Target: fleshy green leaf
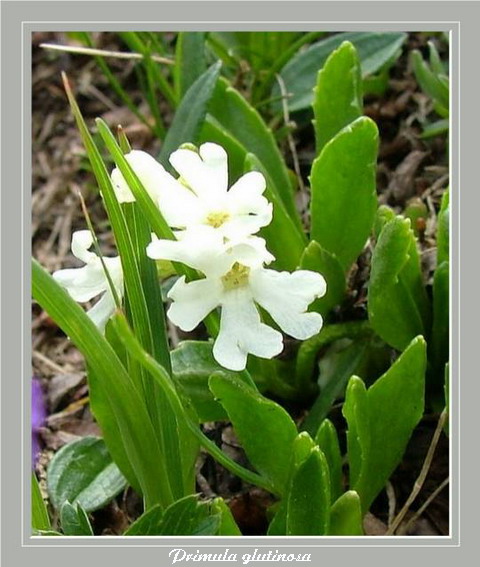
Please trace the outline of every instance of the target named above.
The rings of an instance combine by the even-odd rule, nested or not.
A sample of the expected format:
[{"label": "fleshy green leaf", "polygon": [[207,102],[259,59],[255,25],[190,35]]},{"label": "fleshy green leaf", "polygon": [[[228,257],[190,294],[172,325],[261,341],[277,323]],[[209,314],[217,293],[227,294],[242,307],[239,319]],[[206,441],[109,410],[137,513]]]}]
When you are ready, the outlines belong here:
[{"label": "fleshy green leaf", "polygon": [[450,218],[449,195],[448,189],[443,195],[440,209],[437,220],[437,265],[440,266],[445,261],[449,261],[449,234]]},{"label": "fleshy green leaf", "polygon": [[435,374],[436,382],[442,384],[444,376],[444,368],[449,359],[449,331],[450,327],[449,322],[449,261],[445,261],[435,269],[433,285],[433,316],[432,335],[429,354],[432,362]]},{"label": "fleshy green leaf", "polygon": [[335,501],[331,509],[330,524],[329,535],[338,536],[358,536],[363,535],[362,514],[360,498],[355,491],[347,491]]},{"label": "fleshy green leaf", "polygon": [[376,240],[378,238],[383,228],[388,222],[396,218],[395,211],[387,205],[380,205],[377,210],[374,222],[373,232]]},{"label": "fleshy green leaf", "polygon": [[335,256],[324,249],[316,241],[312,240],[303,252],[300,262],[300,268],[318,272],[325,278],[327,285],[327,290],[325,296],[314,301],[308,309],[316,311],[326,316],[332,308],[341,303],[345,294],[346,284],[345,275],[342,267]]},{"label": "fleshy green leaf", "polygon": [[66,536],[90,536],[94,535],[89,519],[85,511],[77,501],[76,507],[69,502],[67,500],[62,506],[60,512],[60,521],[63,533]]},{"label": "fleshy green leaf", "polygon": [[220,513],[211,514],[210,505],[204,502],[199,502],[197,495],[189,495],[175,502],[163,511],[159,506],[153,507],[134,522],[123,535],[129,536],[144,536],[167,535],[174,536],[215,535],[220,524]]},{"label": "fleshy green leaf", "polygon": [[201,75],[206,71],[205,48],[205,44],[206,32],[179,32],[177,38],[175,56],[176,63],[174,70],[175,85],[178,98],[181,100],[188,90]]},{"label": "fleshy green leaf", "polygon": [[430,323],[430,306],[423,281],[415,238],[410,227],[410,221],[401,217],[397,217],[385,225],[380,234],[372,258],[371,274],[368,292],[368,307],[369,319],[373,328],[380,337],[396,349],[403,350],[416,335],[428,335]]},{"label": "fleshy green leaf", "polygon": [[293,442],[297,434],[296,426],[288,414],[282,407],[258,393],[237,378],[214,375],[210,378],[209,385],[215,396],[225,409],[234,427],[236,433],[252,465],[275,486],[280,494],[285,490],[289,472],[289,461]]},{"label": "fleshy green leaf", "polygon": [[164,508],[159,505],[155,505],[145,512],[130,525],[123,535],[128,536],[145,536],[160,535],[162,521],[164,513]]},{"label": "fleshy green leaf", "polygon": [[208,386],[208,381],[211,375],[216,372],[221,372],[226,376],[237,376],[239,380],[245,381],[241,374],[228,371],[219,365],[212,356],[212,343],[196,341],[184,341],[171,353],[174,376],[176,382],[191,401],[201,422],[214,421],[227,419],[227,415],[224,409],[215,399]]},{"label": "fleshy green leaf", "polygon": [[176,150],[184,143],[197,143],[201,127],[207,112],[207,108],[211,103],[211,98],[220,73],[221,62],[217,61],[192,84],[186,93],[177,109],[172,123],[164,140],[160,155],[160,160],[165,167],[170,168],[168,158],[172,152]]},{"label": "fleshy green leaf", "polygon": [[220,515],[220,524],[216,535],[229,536],[238,536],[242,535],[240,530],[234,518],[230,509],[225,502],[223,498],[217,497],[212,501],[211,508],[212,514],[216,514]]},{"label": "fleshy green leaf", "polygon": [[51,503],[59,511],[65,502],[69,501],[72,505],[78,503],[88,512],[101,508],[126,487],[126,480],[112,460],[102,439],[93,437],[86,437],[64,446],[56,453],[49,465],[47,475],[48,490]]},{"label": "fleshy green leaf", "polygon": [[334,503],[340,496],[343,492],[342,457],[339,444],[337,432],[331,420],[325,419],[321,424],[315,437],[315,441],[324,454],[329,467],[331,492],[331,502]]},{"label": "fleshy green leaf", "polygon": [[268,249],[272,252],[276,259],[272,266],[279,269],[294,270],[298,267],[305,245],[305,240],[303,232],[299,230],[297,226],[276,193],[273,189],[273,182],[268,172],[255,155],[247,153],[245,161],[245,172],[250,171],[260,171],[265,177],[267,185],[265,192],[265,196],[273,205],[273,218],[270,224],[262,229],[259,234],[266,240]]},{"label": "fleshy green leaf", "polygon": [[[356,47],[361,64],[362,76],[364,77],[377,71],[397,53],[407,37],[405,33],[388,32],[384,33],[372,32],[349,32],[336,34],[314,44],[290,59],[280,73],[286,87],[287,92],[291,93],[288,102],[290,111],[302,110],[311,106],[313,97],[313,90],[317,77],[318,70],[322,68],[330,53],[345,41],[351,42]],[[272,93],[272,98],[278,97],[280,93],[279,87],[275,84]],[[277,104],[277,109],[281,106]]]},{"label": "fleshy green leaf", "polygon": [[347,346],[343,345],[339,348],[338,344],[333,344],[321,359],[319,367],[319,372],[321,380],[320,391],[301,427],[313,435],[318,429],[322,422],[327,416],[336,400],[343,395],[349,379],[355,372],[365,353],[366,347],[366,341],[356,341],[352,343],[348,341]]},{"label": "fleshy green leaf", "polygon": [[293,476],[287,499],[286,524],[286,535],[323,535],[328,533],[330,518],[330,485],[328,465],[324,455],[319,448],[315,447],[307,458],[299,467]]},{"label": "fleshy green leaf", "polygon": [[426,344],[422,337],[416,337],[385,374],[367,390],[362,380],[354,375],[348,384],[345,402],[342,410],[348,424],[347,438],[348,456],[350,471],[350,487],[359,494],[362,504],[362,513],[367,512],[372,503],[400,462],[412,432],[422,417],[424,408],[425,371],[426,367]]},{"label": "fleshy green leaf", "polygon": [[[88,368],[93,370],[89,375],[90,400],[93,412],[102,430],[106,444],[115,461],[132,486],[145,496],[148,506],[158,502],[165,504],[172,497],[168,484],[158,481],[159,477],[166,480],[167,474],[162,466],[164,462],[152,424],[144,403],[115,352],[80,306],[55,281],[34,259],[32,265],[32,295],[40,305],[58,324],[85,357]],[[152,468],[152,462],[157,465]]]},{"label": "fleshy green leaf", "polygon": [[432,137],[441,135],[447,133],[449,129],[449,122],[450,122],[448,118],[444,118],[429,124],[425,125],[422,133],[420,137],[423,139],[431,138]]},{"label": "fleshy green leaf", "polygon": [[361,116],[363,111],[362,92],[362,84],[360,64],[355,47],[349,42],[344,42],[337,50],[333,51],[318,74],[313,103],[316,149],[318,155],[329,140],[333,138],[340,130]]},{"label": "fleshy green leaf", "polygon": [[39,530],[47,531],[51,529],[51,525],[46,505],[42,496],[36,475],[32,471],[31,484],[31,514],[32,530],[41,531]]},{"label": "fleshy green leaf", "polygon": [[346,271],[364,248],[372,227],[377,206],[376,189],[376,162],[378,143],[378,131],[374,122],[368,118],[361,117],[339,132],[323,149],[313,163],[310,177],[312,194],[310,207],[311,217],[311,238],[319,243],[326,250],[335,256]]},{"label": "fleshy green leaf", "polygon": [[259,160],[273,183],[272,190],[283,203],[286,209],[299,228],[301,228],[299,217],[295,206],[293,190],[284,161],[272,133],[256,110],[251,106],[239,92],[229,85],[225,79],[219,79],[209,107],[209,113],[214,120],[216,125],[227,132],[243,146],[246,152],[254,154]]},{"label": "fleshy green leaf", "polygon": [[417,80],[422,90],[429,96],[441,105],[445,109],[449,109],[449,92],[448,83],[443,82],[439,76],[434,72],[423,58],[421,54],[418,50],[414,50],[411,54],[411,60],[414,73]]}]

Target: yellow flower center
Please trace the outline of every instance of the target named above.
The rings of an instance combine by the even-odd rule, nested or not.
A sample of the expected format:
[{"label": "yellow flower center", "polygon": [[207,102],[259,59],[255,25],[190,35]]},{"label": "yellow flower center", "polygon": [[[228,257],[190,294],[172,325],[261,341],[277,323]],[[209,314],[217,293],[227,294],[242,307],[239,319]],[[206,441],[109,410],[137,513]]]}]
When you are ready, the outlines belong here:
[{"label": "yellow flower center", "polygon": [[236,262],[232,267],[221,279],[225,290],[228,291],[240,287],[242,287],[248,284],[250,269],[248,266],[243,265]]},{"label": "yellow flower center", "polygon": [[212,227],[217,228],[224,224],[230,217],[230,213],[222,211],[218,211],[216,212],[211,212],[206,218],[206,223]]}]

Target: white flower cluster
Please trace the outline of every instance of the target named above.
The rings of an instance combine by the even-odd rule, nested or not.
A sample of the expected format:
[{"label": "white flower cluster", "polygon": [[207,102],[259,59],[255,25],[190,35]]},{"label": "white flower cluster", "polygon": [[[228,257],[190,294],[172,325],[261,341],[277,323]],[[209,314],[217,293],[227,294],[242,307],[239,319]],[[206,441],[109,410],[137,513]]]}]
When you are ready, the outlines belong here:
[{"label": "white flower cluster", "polygon": [[[150,155],[141,151],[131,151],[125,157],[149,194],[157,204],[169,226],[175,229],[176,240],[161,240],[154,238],[147,248],[149,258],[181,262],[202,273],[204,278],[186,283],[184,276],[179,278],[167,296],[173,301],[167,313],[170,320],[184,331],[191,331],[214,309],[221,307],[220,329],[213,348],[214,358],[224,367],[233,370],[244,370],[249,353],[265,358],[272,358],[284,350],[282,333],[261,322],[258,306],[264,309],[284,332],[297,339],[304,340],[319,332],[322,326],[322,317],[316,312],[306,312],[313,299],[325,295],[326,283],[321,275],[312,271],[278,272],[264,267],[275,259],[267,249],[264,239],[254,235],[272,221],[272,206],[263,195],[266,187],[265,179],[261,173],[253,171],[245,174],[228,189],[227,154],[221,146],[206,142],[197,150],[184,146],[170,155],[170,162],[180,176],[176,180]],[[106,292],[103,298],[88,314],[102,327],[115,307],[97,256],[87,251],[91,243],[84,231],[74,234],[72,248],[75,255],[88,264],[82,269],[57,271],[54,276],[77,301],[86,301],[102,291]],[[119,202],[131,202],[135,200],[120,171],[116,168],[112,173],[112,181]],[[123,292],[121,268],[118,258],[104,258],[120,297]]]}]

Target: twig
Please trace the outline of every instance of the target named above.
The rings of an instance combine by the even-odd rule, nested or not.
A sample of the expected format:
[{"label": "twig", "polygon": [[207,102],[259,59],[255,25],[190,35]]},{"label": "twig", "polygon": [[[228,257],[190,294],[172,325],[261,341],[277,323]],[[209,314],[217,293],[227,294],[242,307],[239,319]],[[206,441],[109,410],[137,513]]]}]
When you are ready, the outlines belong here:
[{"label": "twig", "polygon": [[393,535],[403,520],[422,488],[429,471],[437,445],[447,417],[446,411],[444,408],[440,416],[426,456],[421,471],[414,484],[412,491],[404,505],[388,529],[386,535]]},{"label": "twig", "polygon": [[296,175],[298,179],[299,186],[302,193],[306,192],[302,177],[299,162],[298,156],[296,150],[295,144],[292,135],[288,129],[290,124],[290,120],[288,106],[287,102],[288,94],[286,90],[285,84],[281,76],[277,72],[276,78],[279,85],[282,96],[281,98],[282,102],[282,106],[284,118],[285,123],[287,127],[287,138],[291,154],[292,154],[293,163]]},{"label": "twig", "polygon": [[32,354],[33,358],[37,359],[41,362],[45,364],[55,371],[61,374],[67,374],[70,372],[69,371],[56,364],[56,363],[40,352],[35,350],[34,350]]},{"label": "twig", "polygon": [[447,477],[431,494],[426,500],[422,506],[417,510],[408,522],[402,529],[402,533],[407,534],[410,527],[424,512],[426,509],[440,493],[449,483],[449,478]]},{"label": "twig", "polygon": [[386,491],[388,499],[388,525],[390,526],[393,521],[395,516],[396,502],[396,497],[394,488],[391,482],[389,480],[386,485]]},{"label": "twig", "polygon": [[[120,52],[104,50],[92,48],[45,43],[41,43],[39,47],[46,49],[54,50],[71,53],[105,57],[109,57],[121,59],[130,59],[141,60],[145,58],[143,54],[132,52]],[[151,54],[150,59],[156,62],[168,65],[174,65],[175,61],[171,59]]]}]

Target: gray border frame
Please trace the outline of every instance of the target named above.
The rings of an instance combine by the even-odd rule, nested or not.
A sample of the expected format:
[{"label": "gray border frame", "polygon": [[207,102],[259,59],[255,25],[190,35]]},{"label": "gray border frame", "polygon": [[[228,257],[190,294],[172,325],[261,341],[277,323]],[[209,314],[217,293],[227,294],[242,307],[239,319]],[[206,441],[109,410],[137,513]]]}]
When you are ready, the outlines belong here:
[{"label": "gray border frame", "polygon": [[[13,553],[36,562],[45,557],[49,565],[59,565],[63,555],[72,566],[93,558],[99,561],[111,556],[114,548],[121,548],[117,555],[128,561],[135,560],[134,546],[143,547],[142,558],[167,559],[167,552],[176,546],[204,552],[229,548],[241,555],[259,547],[299,553],[311,551],[313,560],[329,557],[330,547],[335,547],[331,557],[344,559],[357,557],[355,547],[391,547],[414,548],[417,560],[426,548],[459,546],[460,479],[466,479],[465,466],[460,475],[459,462],[459,363],[472,339],[467,337],[459,341],[460,239],[459,215],[473,214],[474,207],[461,206],[454,189],[459,187],[459,131],[473,133],[463,104],[475,90],[463,87],[466,78],[462,75],[462,124],[459,119],[459,42],[462,47],[462,65],[467,54],[473,57],[470,69],[475,69],[475,23],[479,19],[477,2],[437,2],[434,11],[428,3],[367,2],[339,3],[323,2],[280,2],[275,5],[275,22],[270,22],[272,4],[259,2],[247,8],[236,2],[176,2],[117,2],[113,13],[108,1],[87,6],[82,2],[2,2],[2,162],[1,229],[2,277],[0,286],[2,299],[2,446],[8,457],[3,456],[2,479],[2,559],[5,551],[12,554],[7,564],[13,564]],[[30,302],[29,240],[30,195],[30,42],[26,45],[21,22],[39,22],[22,25],[24,32],[43,29],[93,29],[90,22],[104,20],[99,26],[102,30],[133,29],[140,19],[151,23],[141,28],[170,29],[328,29],[341,30],[379,28],[383,29],[428,30],[450,29],[454,32],[452,46],[452,149],[452,250],[456,251],[452,273],[452,344],[454,356],[451,373],[452,385],[453,511],[452,538],[290,538],[242,538],[241,547],[231,538],[129,538],[96,538],[94,542],[69,538],[37,539],[21,533],[29,523],[28,501],[29,470],[14,470],[22,459],[20,450],[29,416],[29,399],[22,399],[21,382],[29,380],[29,316],[27,307]],[[462,173],[467,161],[466,154],[472,157],[472,146],[462,146]],[[462,222],[463,242],[476,242]],[[18,496],[23,493],[25,525],[22,525]],[[462,526],[462,548],[468,531],[468,521]],[[463,488],[462,517],[468,507]],[[68,547],[83,548],[74,558]],[[462,401],[462,407],[475,398],[473,394]],[[25,76],[19,76],[23,59]],[[390,552],[389,562],[397,556],[397,552]],[[22,347],[26,362],[18,355]],[[350,23],[345,21],[343,14],[349,14]],[[448,557],[452,550],[441,552]],[[463,430],[463,439],[469,435]],[[473,177],[471,170],[466,179]],[[110,23],[114,14],[116,22]],[[435,21],[427,19],[434,15]]]}]

